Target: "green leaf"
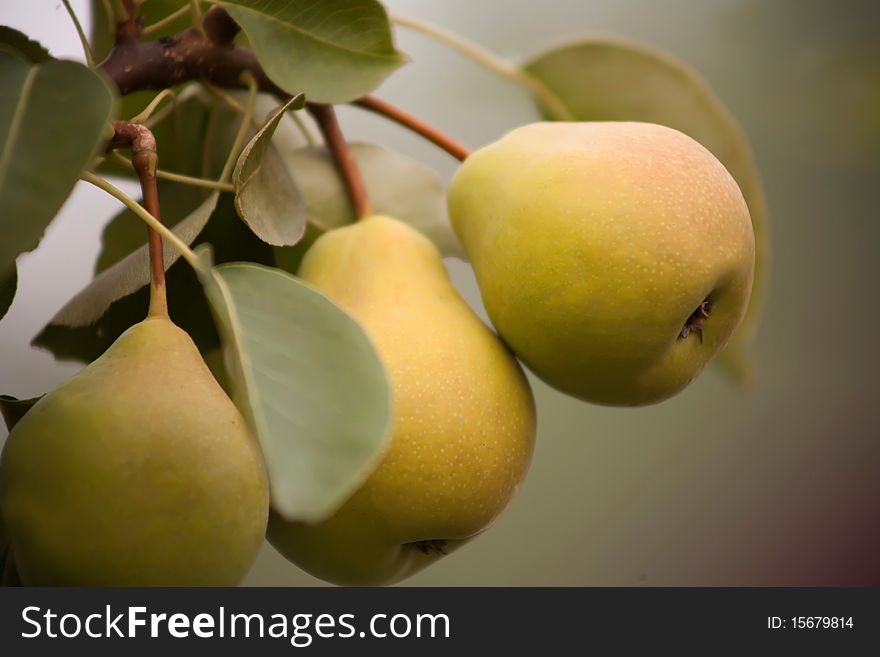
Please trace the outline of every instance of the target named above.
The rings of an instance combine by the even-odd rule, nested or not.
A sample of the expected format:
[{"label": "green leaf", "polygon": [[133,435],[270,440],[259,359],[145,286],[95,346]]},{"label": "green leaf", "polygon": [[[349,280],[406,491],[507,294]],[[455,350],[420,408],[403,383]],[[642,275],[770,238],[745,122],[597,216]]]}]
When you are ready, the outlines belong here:
[{"label": "green leaf", "polygon": [[46,227],[58,211],[81,173],[89,163],[102,140],[102,135],[112,113],[113,95],[101,76],[75,62],[53,61],[31,65],[6,52],[0,51],[0,209],[0,269],[5,269],[20,253],[36,247]]},{"label": "green leaf", "polygon": [[[128,208],[125,207],[109,221],[102,231],[102,244],[95,266],[95,275],[99,274],[123,259],[138,248],[147,243],[147,229],[143,221]],[[209,194],[206,190],[181,183],[159,179],[158,186],[162,220],[166,226],[173,227],[197,209]]]},{"label": "green leaf", "polygon": [[7,26],[0,26],[0,52],[5,52],[13,54],[17,53],[26,61],[32,63],[41,63],[49,60],[51,57],[47,49],[38,42],[29,38],[29,37],[19,31]]},{"label": "green leaf", "polygon": [[[135,292],[114,302],[95,323],[76,327],[49,323],[34,340],[32,344],[50,350],[57,359],[90,362],[102,354],[127,328],[143,319],[149,303],[149,285],[145,284]],[[168,270],[166,276],[169,313],[174,322],[189,334],[203,354],[219,349],[220,341],[200,282],[186,261],[179,259]],[[212,245],[218,263],[244,260],[269,264],[273,263],[272,247],[258,239],[237,216],[231,194],[222,194],[216,209],[205,227],[193,243]],[[136,229],[141,241],[134,248],[145,242],[146,232],[142,221],[123,216],[120,220],[127,219]],[[201,190],[193,190],[197,197]],[[111,243],[110,248],[117,250]]]},{"label": "green leaf", "polygon": [[390,437],[391,397],[388,380],[376,350],[358,322],[325,295],[286,272],[248,263],[238,263],[211,268],[208,261],[200,275],[224,342],[227,368],[233,378],[234,398],[259,439],[268,467],[273,507],[287,519],[318,522],[329,516],[360,486],[382,457]]},{"label": "green leaf", "polygon": [[374,0],[223,0],[222,4],[244,31],[267,75],[280,87],[290,94],[304,92],[311,102],[340,103],[348,102],[373,90],[392,72],[407,60],[395,49],[388,17],[382,5]]},{"label": "green leaf", "polygon": [[705,146],[723,163],[740,186],[750,211],[756,240],[756,272],[750,303],[745,319],[719,358],[719,362],[735,380],[747,384],[752,380],[754,365],[749,350],[755,334],[765,291],[769,254],[768,210],[760,178],[747,140],[739,125],[705,82],[690,67],[666,54],[641,45],[613,39],[585,39],[555,48],[530,59],[523,68],[552,90],[580,121],[611,120],[653,122],[680,130]]},{"label": "green leaf", "polygon": [[306,223],[305,205],[299,192],[281,158],[275,149],[270,149],[270,142],[281,119],[289,110],[301,108],[304,104],[304,96],[300,94],[272,113],[264,125],[243,149],[237,161],[233,176],[235,191],[235,205],[240,216],[256,235],[269,244],[280,246],[295,244],[303,235]]},{"label": "green leaf", "polygon": [[15,296],[18,278],[16,265],[13,263],[6,272],[0,274],[0,320],[4,317],[10,308]]},{"label": "green leaf", "polygon": [[31,408],[35,404],[42,398],[42,395],[38,397],[27,399],[19,399],[10,395],[0,395],[0,411],[7,426],[11,430]]},{"label": "green leaf", "polygon": [[[350,147],[361,172],[374,211],[407,222],[434,242],[443,255],[465,258],[464,251],[449,224],[443,184],[435,172],[421,163],[373,144],[353,142]],[[354,222],[356,218],[345,190],[331,157],[324,147],[306,147],[283,153],[286,163],[304,198],[310,224],[322,232]]]},{"label": "green leaf", "polygon": [[[114,301],[131,294],[147,284],[150,279],[150,270],[148,246],[145,244],[98,275],[92,282],[65,305],[52,319],[50,323],[74,327],[89,325],[101,317]],[[217,205],[219,192],[214,191],[193,212],[174,227],[173,232],[189,246],[204,228]],[[163,240],[164,265],[166,270],[181,256],[175,248]]]}]

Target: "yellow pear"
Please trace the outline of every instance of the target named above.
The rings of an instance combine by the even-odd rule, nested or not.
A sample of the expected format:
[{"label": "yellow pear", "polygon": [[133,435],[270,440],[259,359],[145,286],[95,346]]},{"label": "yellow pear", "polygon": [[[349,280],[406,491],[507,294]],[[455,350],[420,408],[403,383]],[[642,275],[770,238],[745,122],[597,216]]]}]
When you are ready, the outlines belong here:
[{"label": "yellow pear", "polygon": [[286,521],[272,512],[267,537],[282,554],[315,576],[338,584],[361,585],[387,584],[405,578],[484,530],[505,509],[526,473],[532,455],[535,432],[535,412],[531,390],[517,362],[496,335],[488,329],[453,288],[438,251],[425,237],[404,223],[384,216],[374,216],[323,235],[306,254],[298,274],[337,301],[358,319],[375,344],[391,379],[393,404],[393,431],[387,454],[360,489],[329,519],[315,526]]},{"label": "yellow pear", "polygon": [[708,150],[679,131],[653,124],[618,122],[572,123],[535,123],[517,129],[467,158],[453,179],[449,192],[450,218],[471,259],[487,312],[500,335],[528,367],[551,386],[581,399],[609,405],[643,405],[666,399],[684,388],[725,345],[743,317],[750,294],[754,265],[754,238],[747,206],[737,185],[725,168]]},{"label": "yellow pear", "polygon": [[189,336],[166,317],[152,316],[125,331],[101,357],[39,401],[11,431],[0,461],[0,505],[18,570],[25,585],[140,586],[235,585],[247,573],[261,545],[268,517],[268,488],[262,456],[240,413],[215,381]]}]

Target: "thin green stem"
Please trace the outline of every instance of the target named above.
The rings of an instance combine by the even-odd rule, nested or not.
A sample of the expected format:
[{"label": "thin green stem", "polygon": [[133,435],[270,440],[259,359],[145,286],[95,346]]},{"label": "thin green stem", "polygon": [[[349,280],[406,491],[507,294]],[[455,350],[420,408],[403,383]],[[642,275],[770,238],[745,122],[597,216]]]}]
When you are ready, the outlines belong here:
[{"label": "thin green stem", "polygon": [[195,30],[204,35],[203,20],[203,16],[200,5],[199,0],[190,0],[189,5],[191,7],[192,15],[192,25]]},{"label": "thin green stem", "polygon": [[241,75],[248,86],[248,99],[237,134],[236,135],[230,153],[222,170],[219,180],[223,183],[227,183],[232,173],[240,151],[244,144],[248,131],[249,125],[252,121],[258,87],[256,79],[248,70]]},{"label": "thin green stem", "polygon": [[192,11],[192,4],[187,4],[172,13],[150,25],[145,27],[142,32],[142,36],[146,37],[155,34],[168,26],[178,19],[187,15]]},{"label": "thin green stem", "polygon": [[95,63],[93,51],[79,20],[72,8],[68,0],[62,0],[62,2],[73,23],[81,42],[87,64],[89,68],[94,68]]},{"label": "thin green stem", "polygon": [[391,20],[396,24],[419,32],[437,40],[454,49],[479,64],[501,76],[505,77],[518,84],[534,95],[552,117],[557,120],[575,120],[570,111],[558,97],[541,82],[521,69],[508,63],[493,53],[472,42],[432,24],[415,19],[398,16],[392,16]]},{"label": "thin green stem", "polygon": [[172,111],[176,107],[177,101],[177,95],[172,89],[164,89],[154,97],[152,101],[138,114],[130,119],[130,122],[141,124],[145,123],[155,111],[156,109],[162,101],[169,97],[172,99]]},{"label": "thin green stem", "polygon": [[104,12],[108,25],[108,32],[110,35],[114,34],[116,27],[116,20],[115,13],[110,0],[101,0]]},{"label": "thin green stem", "polygon": [[[207,82],[203,82],[203,85],[218,99],[226,104],[235,111],[243,115],[245,112],[245,107],[229,93],[218,87]],[[259,130],[261,126],[258,120],[252,116],[251,121],[254,130]]]},{"label": "thin green stem", "polygon": [[81,179],[103,190],[120,201],[151,228],[163,236],[181,255],[194,269],[198,269],[202,266],[195,253],[168,228],[149,213],[143,206],[106,180],[88,171],[82,174]]},{"label": "thin green stem", "polygon": [[296,111],[289,112],[289,113],[301,133],[305,139],[308,146],[314,146],[317,142],[308,127]]},{"label": "thin green stem", "polygon": [[[157,169],[155,173],[157,178],[181,183],[208,189],[226,192],[234,192],[234,185],[199,177],[195,177],[168,171],[161,169]],[[112,157],[121,164],[131,165],[131,161],[119,153],[114,151]]]}]

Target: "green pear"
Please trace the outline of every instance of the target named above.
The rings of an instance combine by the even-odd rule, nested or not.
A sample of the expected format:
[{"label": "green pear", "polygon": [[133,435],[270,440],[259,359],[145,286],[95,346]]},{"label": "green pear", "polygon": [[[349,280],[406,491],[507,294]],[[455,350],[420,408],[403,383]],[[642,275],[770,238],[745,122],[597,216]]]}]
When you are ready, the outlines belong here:
[{"label": "green pear", "polygon": [[261,454],[240,413],[215,381],[189,336],[166,317],[151,316],[125,331],[102,356],[38,402],[11,431],[0,461],[0,504],[19,573],[25,585],[145,586],[235,585],[247,573],[261,545],[268,516],[268,486]]},{"label": "green pear", "polygon": [[664,400],[682,390],[726,344],[744,315],[750,293],[754,266],[754,238],[747,206],[734,179],[709,151],[679,131],[653,124],[620,122],[572,123],[534,123],[517,129],[467,158],[454,177],[449,190],[449,209],[453,225],[470,256],[487,312],[500,335],[523,362],[548,384],[577,398],[607,405],[644,405]]},{"label": "green pear", "polygon": [[524,477],[532,456],[536,421],[532,393],[523,372],[507,348],[472,311],[452,285],[438,251],[429,240],[408,225],[388,217],[374,216],[324,234],[306,254],[298,274],[342,305],[359,320],[380,354],[392,384],[393,426],[389,449],[367,480],[333,516],[316,526],[286,521],[272,512],[267,538],[286,557],[315,576],[342,585],[373,585],[393,583],[409,576],[484,530],[505,509]]}]

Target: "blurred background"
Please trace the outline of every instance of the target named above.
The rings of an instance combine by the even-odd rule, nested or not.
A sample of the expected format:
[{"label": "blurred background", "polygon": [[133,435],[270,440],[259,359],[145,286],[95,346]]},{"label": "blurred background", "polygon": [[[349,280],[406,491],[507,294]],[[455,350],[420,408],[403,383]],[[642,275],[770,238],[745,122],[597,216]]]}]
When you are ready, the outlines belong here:
[{"label": "blurred background", "polygon": [[[752,143],[770,204],[774,252],[767,303],[756,347],[759,360],[758,384],[750,391],[737,390],[713,367],[680,395],[660,405],[636,410],[594,407],[563,396],[533,378],[539,417],[538,441],[531,471],[515,502],[489,531],[403,585],[601,585],[605,586],[796,585],[880,585],[880,402],[877,287],[880,234],[880,3],[875,1],[761,0],[544,0],[540,3],[508,0],[385,0],[391,12],[427,20],[464,35],[515,62],[569,35],[598,34],[628,37],[665,50],[696,68],[740,121]],[[69,298],[90,280],[103,224],[119,209],[114,199],[80,183],[37,251],[19,258],[19,291],[9,314],[0,323],[0,392],[22,397],[41,394],[80,368],[28,347],[31,339]],[[434,124],[472,148],[538,116],[522,90],[420,35],[398,28],[397,43],[414,60],[387,81],[376,93]],[[55,56],[83,59],[69,16],[57,0],[0,1],[0,22],[18,28],[50,48]],[[377,117],[344,107],[339,114],[348,138],[376,141],[423,160],[448,180],[457,165],[450,157]],[[251,585],[319,585],[267,545],[245,583]],[[470,267],[452,259],[447,263],[459,290],[482,312]],[[90,22],[89,2],[71,2],[82,21]]]}]

